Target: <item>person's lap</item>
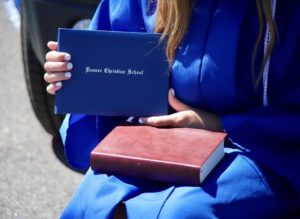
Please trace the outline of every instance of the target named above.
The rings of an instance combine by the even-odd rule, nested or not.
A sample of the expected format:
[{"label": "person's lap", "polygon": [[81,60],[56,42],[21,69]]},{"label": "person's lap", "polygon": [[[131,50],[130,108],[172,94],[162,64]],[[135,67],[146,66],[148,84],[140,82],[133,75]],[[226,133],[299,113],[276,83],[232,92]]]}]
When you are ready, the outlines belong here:
[{"label": "person's lap", "polygon": [[[200,187],[182,186],[175,186],[139,179],[130,178],[118,176],[110,176],[89,170],[75,195],[69,205],[62,214],[62,218],[112,218],[114,209],[120,202],[124,202],[126,209],[128,218],[169,218],[235,218],[281,218],[285,212],[288,205],[288,197],[283,197],[283,190],[289,190],[284,183],[279,178],[275,179],[275,175],[263,169],[252,160],[247,157],[237,150],[227,150],[226,156],[207,178]],[[276,181],[275,186],[271,182]]]}]

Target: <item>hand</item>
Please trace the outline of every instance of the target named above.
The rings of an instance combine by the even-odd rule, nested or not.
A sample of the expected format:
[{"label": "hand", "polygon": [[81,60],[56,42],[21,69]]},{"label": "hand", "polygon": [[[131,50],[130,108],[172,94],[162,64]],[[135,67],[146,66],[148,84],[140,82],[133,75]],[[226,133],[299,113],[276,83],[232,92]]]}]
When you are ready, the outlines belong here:
[{"label": "hand", "polygon": [[47,86],[47,92],[51,94],[55,94],[62,86],[62,82],[61,81],[70,79],[71,77],[71,73],[69,72],[73,67],[72,63],[68,62],[71,60],[71,55],[67,53],[59,52],[57,52],[57,46],[58,46],[57,42],[55,42],[50,41],[47,45],[48,47],[51,51],[46,54],[46,60],[47,60],[43,68],[47,71],[46,72],[44,76],[44,80],[49,83],[51,84]]},{"label": "hand", "polygon": [[196,109],[189,106],[181,102],[176,98],[172,89],[169,90],[168,98],[170,106],[176,110],[177,112],[173,114],[169,115],[161,116],[156,116],[145,118],[140,118],[141,123],[158,127],[184,127],[204,129],[214,131],[223,131],[220,117],[212,113],[205,111]]}]

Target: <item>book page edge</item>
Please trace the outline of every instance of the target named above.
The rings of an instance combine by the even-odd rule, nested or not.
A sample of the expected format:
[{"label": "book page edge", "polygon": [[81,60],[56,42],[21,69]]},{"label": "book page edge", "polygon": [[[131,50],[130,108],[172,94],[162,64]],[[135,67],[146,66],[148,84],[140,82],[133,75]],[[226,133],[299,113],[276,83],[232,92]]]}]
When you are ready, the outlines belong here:
[{"label": "book page edge", "polygon": [[224,156],[225,155],[224,148],[224,140],[211,155],[202,166],[200,169],[200,175],[199,173],[200,179],[200,183],[202,183],[209,174],[219,162]]}]

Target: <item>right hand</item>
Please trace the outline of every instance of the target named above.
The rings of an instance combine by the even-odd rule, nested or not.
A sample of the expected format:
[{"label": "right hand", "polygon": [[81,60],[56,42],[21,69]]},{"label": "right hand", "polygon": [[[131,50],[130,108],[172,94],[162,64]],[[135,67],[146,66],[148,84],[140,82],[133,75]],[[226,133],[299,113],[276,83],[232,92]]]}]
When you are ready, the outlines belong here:
[{"label": "right hand", "polygon": [[54,95],[62,86],[62,81],[67,80],[71,78],[71,74],[70,71],[73,67],[72,63],[70,62],[71,58],[71,55],[67,53],[57,51],[57,46],[58,46],[57,42],[50,41],[47,45],[48,47],[51,51],[46,54],[46,60],[47,60],[43,68],[47,71],[46,72],[44,76],[44,80],[49,83],[50,83],[47,87],[47,92]]}]

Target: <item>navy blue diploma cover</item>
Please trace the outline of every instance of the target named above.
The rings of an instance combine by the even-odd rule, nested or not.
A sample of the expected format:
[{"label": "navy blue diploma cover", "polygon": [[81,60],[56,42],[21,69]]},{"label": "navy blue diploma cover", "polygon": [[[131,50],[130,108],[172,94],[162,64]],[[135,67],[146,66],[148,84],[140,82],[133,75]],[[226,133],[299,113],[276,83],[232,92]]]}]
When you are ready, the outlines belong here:
[{"label": "navy blue diploma cover", "polygon": [[72,113],[95,115],[120,116],[141,116],[164,115],[168,113],[168,83],[169,79],[168,70],[168,64],[164,50],[165,44],[160,41],[160,34],[123,32],[99,31],[64,29],[59,29],[58,38],[59,50],[71,54],[73,67],[71,71],[72,75],[71,79],[63,82],[63,87],[57,93],[55,99],[55,113],[59,114]]}]

